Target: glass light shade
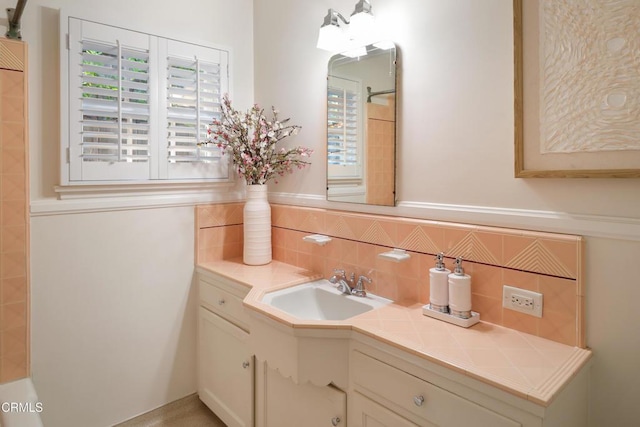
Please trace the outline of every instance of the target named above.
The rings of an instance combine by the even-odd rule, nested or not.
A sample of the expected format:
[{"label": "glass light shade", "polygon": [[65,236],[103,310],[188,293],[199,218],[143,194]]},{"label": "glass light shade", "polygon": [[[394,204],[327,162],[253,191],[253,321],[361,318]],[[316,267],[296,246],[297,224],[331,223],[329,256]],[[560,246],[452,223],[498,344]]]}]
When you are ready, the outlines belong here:
[{"label": "glass light shade", "polygon": [[349,33],[350,39],[357,41],[364,45],[369,44],[374,33],[374,17],[371,13],[365,12],[362,12],[351,15],[349,25]]},{"label": "glass light shade", "polygon": [[318,37],[317,48],[333,52],[340,50],[340,46],[344,44],[346,38],[343,29],[336,25],[325,25],[320,28]]},{"label": "glass light shade", "polygon": [[393,42],[389,41],[380,41],[372,44],[379,49],[386,50],[388,50],[394,48],[395,48],[395,44]]},{"label": "glass light shade", "polygon": [[341,55],[352,58],[364,56],[368,55],[367,54],[367,50],[365,46],[361,46],[357,47],[354,47],[347,50],[343,52],[341,52]]}]

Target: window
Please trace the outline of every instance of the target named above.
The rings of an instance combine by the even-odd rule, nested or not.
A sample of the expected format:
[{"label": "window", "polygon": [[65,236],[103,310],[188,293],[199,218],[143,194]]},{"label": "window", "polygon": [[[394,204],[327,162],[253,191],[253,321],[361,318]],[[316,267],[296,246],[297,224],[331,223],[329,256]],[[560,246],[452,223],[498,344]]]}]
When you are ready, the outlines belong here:
[{"label": "window", "polygon": [[63,97],[63,111],[68,111],[68,123],[63,125],[62,144],[67,153],[63,158],[62,170],[63,184],[178,181],[185,180],[229,180],[228,163],[217,147],[200,147],[197,143],[205,141],[208,124],[220,114],[220,95],[228,91],[228,51],[182,42],[69,17],[68,43],[63,52],[66,62],[60,75],[69,94]]},{"label": "window", "polygon": [[362,138],[361,110],[360,83],[352,80],[334,76],[330,76],[328,88],[328,160],[329,176],[333,179],[348,179],[361,178]]}]

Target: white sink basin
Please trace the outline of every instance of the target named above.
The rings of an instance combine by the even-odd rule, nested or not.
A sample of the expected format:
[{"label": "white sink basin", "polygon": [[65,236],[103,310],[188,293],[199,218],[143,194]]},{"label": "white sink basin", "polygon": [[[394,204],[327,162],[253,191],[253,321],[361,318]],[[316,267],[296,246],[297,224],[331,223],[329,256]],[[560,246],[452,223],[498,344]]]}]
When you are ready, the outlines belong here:
[{"label": "white sink basin", "polygon": [[386,305],[393,301],[384,298],[369,294],[365,297],[360,297],[342,294],[326,278],[285,289],[268,293],[262,298],[262,302],[298,318],[308,320],[343,320]]}]

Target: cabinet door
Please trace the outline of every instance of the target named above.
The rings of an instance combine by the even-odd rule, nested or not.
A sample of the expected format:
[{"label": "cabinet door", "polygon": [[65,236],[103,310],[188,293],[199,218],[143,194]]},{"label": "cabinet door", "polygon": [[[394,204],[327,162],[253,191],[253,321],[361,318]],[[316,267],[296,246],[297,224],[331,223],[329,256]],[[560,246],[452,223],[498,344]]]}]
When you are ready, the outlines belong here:
[{"label": "cabinet door", "polygon": [[198,339],[198,392],[201,400],[229,427],[253,427],[253,390],[254,386],[253,359],[247,345],[248,333],[200,306],[199,310]]},{"label": "cabinet door", "polygon": [[331,386],[318,387],[308,383],[304,384],[296,384],[288,378],[283,377],[279,372],[265,367],[263,388],[264,396],[264,423],[259,423],[269,427],[329,427],[333,426],[342,427],[346,426],[346,395],[343,391]]},{"label": "cabinet door", "polygon": [[[348,423],[349,427],[420,427],[397,414],[356,392],[349,396],[349,418]],[[433,424],[429,424],[424,426],[434,426]]]}]

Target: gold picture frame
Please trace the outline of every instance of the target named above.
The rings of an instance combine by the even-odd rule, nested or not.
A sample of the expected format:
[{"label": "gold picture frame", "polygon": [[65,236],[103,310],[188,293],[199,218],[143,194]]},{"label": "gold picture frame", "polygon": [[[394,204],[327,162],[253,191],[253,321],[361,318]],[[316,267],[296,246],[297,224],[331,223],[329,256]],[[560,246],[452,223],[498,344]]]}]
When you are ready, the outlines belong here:
[{"label": "gold picture frame", "polygon": [[549,154],[541,154],[540,146],[541,142],[540,105],[539,95],[540,91],[540,63],[539,2],[532,0],[525,2],[521,0],[513,0],[514,38],[514,88],[515,132],[514,138],[515,152],[515,177],[520,178],[640,178],[640,150],[565,152]]}]

